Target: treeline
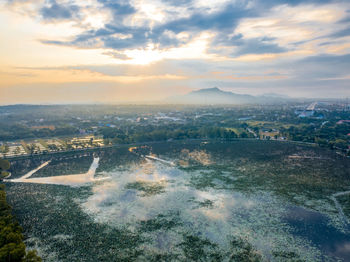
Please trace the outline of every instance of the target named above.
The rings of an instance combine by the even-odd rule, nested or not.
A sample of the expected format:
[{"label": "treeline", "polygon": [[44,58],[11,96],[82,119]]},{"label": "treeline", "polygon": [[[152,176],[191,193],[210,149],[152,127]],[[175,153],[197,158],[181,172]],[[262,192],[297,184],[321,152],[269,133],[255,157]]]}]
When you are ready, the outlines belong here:
[{"label": "treeline", "polygon": [[347,150],[349,143],[350,138],[348,135],[350,132],[350,124],[348,123],[338,124],[329,122],[320,126],[310,125],[292,126],[288,128],[281,128],[280,131],[284,136],[288,137],[289,140],[307,142],[316,143],[321,146],[327,146],[330,148],[335,148],[345,150]]},{"label": "treeline", "polygon": [[160,141],[164,141],[170,139],[198,139],[202,138],[217,139],[223,139],[228,140],[240,137],[241,138],[248,138],[252,135],[245,132],[238,134],[231,130],[227,128],[221,127],[207,127],[185,126],[153,126],[145,126],[129,130],[125,130],[114,128],[102,128],[99,130],[99,134],[103,135],[104,139],[109,143],[118,144],[138,142]]},{"label": "treeline", "polygon": [[22,229],[18,223],[14,219],[11,213],[11,208],[8,204],[6,200],[5,186],[2,183],[0,186],[0,262],[38,262],[42,261],[40,257],[38,257],[36,251],[34,250],[26,252],[26,247],[23,241]]},{"label": "treeline", "polygon": [[22,125],[10,125],[6,126],[1,124],[0,131],[0,141],[15,140],[32,138],[49,137],[60,136],[75,135],[79,134],[79,128],[67,125],[59,126],[52,130],[48,128],[37,129],[33,129],[29,127]]}]

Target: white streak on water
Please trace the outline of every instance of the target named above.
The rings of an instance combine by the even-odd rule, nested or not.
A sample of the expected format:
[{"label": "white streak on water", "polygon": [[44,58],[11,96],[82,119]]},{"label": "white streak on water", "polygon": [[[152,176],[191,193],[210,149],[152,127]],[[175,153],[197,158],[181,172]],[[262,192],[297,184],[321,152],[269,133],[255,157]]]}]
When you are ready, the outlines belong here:
[{"label": "white streak on water", "polygon": [[350,189],[349,191],[339,192],[336,193],[331,196],[331,198],[333,201],[337,209],[340,216],[344,223],[345,224],[349,224],[349,222],[346,216],[343,211],[343,209],[341,205],[336,198],[336,197],[344,195],[350,194]]},{"label": "white streak on water", "polygon": [[175,166],[175,163],[173,162],[162,159],[159,158],[151,155],[149,155],[145,156],[145,157],[152,160],[156,160],[169,165],[171,166]]},{"label": "white streak on water", "polygon": [[336,197],[344,195],[350,194],[350,190],[349,191],[339,192],[332,195],[335,197]]},{"label": "white streak on water", "polygon": [[95,179],[94,176],[99,163],[99,157],[93,159],[93,161],[89,169],[86,173],[81,174],[77,174],[57,176],[46,177],[30,178],[31,174],[32,175],[40,169],[49,164],[50,161],[46,162],[37,168],[29,172],[25,175],[18,179],[14,179],[4,180],[7,182],[33,183],[44,184],[52,184],[61,185],[74,186],[78,186],[96,181],[103,180],[101,179]]},{"label": "white streak on water", "polygon": [[26,179],[30,177],[35,173],[39,171],[41,169],[49,164],[50,164],[51,160],[50,160],[48,161],[47,161],[31,171],[28,172],[28,173],[21,177],[16,179],[10,179],[12,180],[6,179],[5,180],[5,181],[10,182],[15,182],[22,179]]}]

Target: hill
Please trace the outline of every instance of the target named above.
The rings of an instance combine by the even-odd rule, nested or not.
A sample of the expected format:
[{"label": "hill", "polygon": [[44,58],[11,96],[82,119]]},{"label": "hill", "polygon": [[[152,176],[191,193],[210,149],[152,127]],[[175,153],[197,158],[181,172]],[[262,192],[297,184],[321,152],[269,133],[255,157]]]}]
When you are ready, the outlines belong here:
[{"label": "hill", "polygon": [[238,94],[231,92],[222,90],[216,87],[212,88],[209,88],[197,90],[184,95],[170,97],[165,101],[169,103],[182,104],[246,104],[269,103],[281,102],[281,97],[275,95],[273,96],[266,95],[260,96],[255,96],[244,94]]}]

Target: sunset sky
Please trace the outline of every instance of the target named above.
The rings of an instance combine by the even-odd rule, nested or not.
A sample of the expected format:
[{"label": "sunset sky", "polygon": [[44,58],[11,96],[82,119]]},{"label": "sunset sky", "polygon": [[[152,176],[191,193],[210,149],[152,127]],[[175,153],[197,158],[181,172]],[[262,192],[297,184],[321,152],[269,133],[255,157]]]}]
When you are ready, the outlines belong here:
[{"label": "sunset sky", "polygon": [[214,1],[204,0],[134,0],[130,1],[94,0],[77,1],[73,0],[0,0],[0,104],[29,103],[96,103],[155,102],[176,94],[183,94],[197,89],[217,86],[224,90],[255,95],[270,93],[275,93],[297,97],[350,97],[350,1],[304,0],[218,0]]}]

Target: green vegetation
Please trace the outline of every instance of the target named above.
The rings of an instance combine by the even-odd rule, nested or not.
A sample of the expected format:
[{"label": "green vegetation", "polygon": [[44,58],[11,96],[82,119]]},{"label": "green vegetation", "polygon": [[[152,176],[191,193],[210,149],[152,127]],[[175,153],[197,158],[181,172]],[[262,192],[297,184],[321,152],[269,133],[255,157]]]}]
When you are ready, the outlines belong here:
[{"label": "green vegetation", "polygon": [[[80,187],[70,187],[40,184],[7,183],[9,200],[20,223],[24,227],[27,247],[39,249],[44,261],[240,261],[331,261],[342,253],[332,254],[327,252],[334,239],[340,244],[347,243],[349,237],[339,231],[345,228],[338,223],[338,212],[330,197],[336,192],[346,190],[350,186],[348,176],[349,160],[327,149],[314,146],[274,141],[241,140],[229,141],[216,140],[212,141],[181,140],[97,149],[93,152],[71,152],[48,156],[42,155],[23,160],[15,159],[11,160],[13,171],[12,176],[16,177],[50,159],[51,163],[41,170],[40,176],[49,176],[74,171],[85,170],[91,162],[92,153],[101,159],[96,175],[110,179]],[[150,153],[179,165],[169,166],[157,161],[150,163],[142,157]],[[314,229],[323,242],[314,242],[313,233]],[[291,214],[298,207],[295,220]],[[158,181],[161,176],[164,182]]]},{"label": "green vegetation", "polygon": [[157,215],[154,219],[144,220],[139,222],[139,230],[142,232],[150,232],[158,230],[170,230],[177,226],[179,226],[182,224],[180,220],[179,214],[175,214],[175,216],[166,215],[160,214],[161,215]]},{"label": "green vegetation", "polygon": [[178,246],[182,248],[187,261],[212,261],[210,262],[219,261],[223,261],[223,259],[228,258],[230,262],[257,262],[264,261],[263,257],[254,249],[252,245],[240,238],[233,238],[230,243],[230,249],[223,252],[218,246],[207,239],[192,235],[183,235],[183,242]]},{"label": "green vegetation", "polygon": [[142,192],[142,196],[150,196],[162,193],[164,193],[165,186],[164,183],[166,182],[157,182],[139,181],[135,181],[137,182],[128,183],[125,188],[128,189],[132,189],[137,190]]},{"label": "green vegetation", "polygon": [[304,260],[302,259],[300,259],[299,255],[294,252],[282,251],[274,251],[273,253],[273,257],[278,261],[282,261],[299,262],[304,262]]},{"label": "green vegetation", "polygon": [[6,171],[10,169],[10,162],[7,160],[1,159],[0,157],[0,178],[3,178],[9,175],[10,174]]},{"label": "green vegetation", "polygon": [[[38,152],[37,148],[32,145],[32,140],[40,138],[55,138],[58,144],[49,143],[45,140],[40,140],[48,152],[53,152],[67,150],[85,149],[89,147],[100,147],[104,145],[115,145],[144,142],[189,139],[209,139],[232,140],[238,138],[255,138],[267,140],[290,140],[315,144],[337,150],[345,155],[350,155],[349,147],[350,143],[350,122],[341,120],[349,120],[349,109],[344,108],[342,104],[319,104],[313,115],[308,117],[299,117],[300,112],[306,108],[308,104],[295,101],[288,104],[238,106],[215,107],[207,106],[110,106],[105,105],[75,106],[18,106],[0,107],[0,122],[4,124],[0,125],[0,141],[22,140],[26,139],[29,145],[24,148],[30,155]],[[102,137],[96,143],[91,141],[83,142],[78,139],[86,136]],[[4,153],[10,146],[5,142],[0,148],[0,152]],[[11,153],[15,153],[14,145],[12,145]],[[77,138],[75,142],[70,141],[73,137]]]},{"label": "green vegetation", "polygon": [[[0,153],[12,161],[10,169],[5,166],[0,171],[8,170],[13,178],[17,178],[48,160],[53,160],[32,177],[42,177],[85,172],[91,163],[92,153],[100,157],[96,176],[109,178],[80,188],[69,188],[61,186],[7,183],[10,204],[14,206],[14,213],[25,230],[27,247],[40,249],[40,253],[45,261],[260,261],[330,261],[337,256],[348,258],[342,253],[329,253],[331,242],[337,241],[342,245],[350,241],[342,220],[331,196],[337,192],[349,190],[349,160],[343,156],[349,154],[350,134],[348,109],[335,104],[320,104],[313,116],[299,117],[299,112],[305,110],[307,103],[295,102],[281,105],[247,106],[175,106],[24,106],[0,107]],[[146,163],[144,157],[149,154],[174,162],[174,166],[165,165],[160,162]],[[349,218],[349,196],[338,196],[345,213]],[[10,158],[24,149],[33,156]],[[285,140],[302,142],[294,143],[265,140]],[[89,136],[97,139],[85,141]],[[289,213],[295,211],[296,219]],[[339,155],[327,149],[335,149]],[[116,145],[109,148],[102,145]]]},{"label": "green vegetation", "polygon": [[197,236],[189,235],[184,235],[183,237],[184,241],[180,244],[179,245],[182,249],[187,260],[190,261],[222,261],[223,257],[223,256],[219,249],[217,245],[212,243],[207,239],[203,239]]},{"label": "green vegetation", "polygon": [[[207,151],[220,156],[215,162],[209,165],[199,165],[181,168],[186,172],[190,172],[191,176],[189,180],[189,185],[198,190],[209,190],[213,188],[219,190],[223,190],[238,191],[251,194],[258,190],[262,190],[272,192],[298,205],[300,205],[320,211],[324,208],[318,203],[322,202],[334,206],[330,196],[336,192],[349,190],[350,182],[349,177],[350,163],[343,158],[336,158],[332,152],[328,150],[323,150],[317,147],[305,146],[301,147],[293,144],[274,141],[237,141],[226,143],[209,143],[201,147]],[[336,212],[336,210],[330,209],[329,212]],[[292,157],[297,153],[296,158]]]},{"label": "green vegetation", "polygon": [[[229,129],[222,127],[210,127],[192,126],[188,126],[168,125],[166,126],[148,126],[136,127],[126,135],[122,130],[116,130],[112,128],[104,128],[100,130],[100,131],[103,136],[109,143],[116,144],[131,143],[140,142],[161,141],[165,141],[169,139],[198,139],[202,138],[217,139],[224,139],[228,140],[233,139],[239,136],[233,131]],[[241,134],[243,137],[249,137],[244,132]]]},{"label": "green vegetation", "polygon": [[89,156],[82,155],[74,155],[76,156],[68,155],[61,155],[63,156],[57,158],[50,162],[50,165],[49,165],[32,175],[32,177],[44,177],[59,175],[63,175],[78,174],[87,172],[91,164],[92,160],[92,155],[90,152]]},{"label": "green vegetation", "polygon": [[197,203],[199,207],[204,208],[212,208],[214,204],[214,202],[208,199],[207,199],[203,201],[193,201]]},{"label": "green vegetation", "polygon": [[[204,190],[209,188],[222,189],[230,189],[234,183],[234,177],[230,175],[231,176],[227,176],[224,172],[221,171],[228,170],[226,169],[228,168],[215,165],[211,165],[206,171],[202,171],[198,174],[196,173],[192,176],[191,177],[190,181],[190,185],[194,187],[199,190]],[[184,170],[193,170],[196,168],[192,167],[190,168],[184,168]],[[198,165],[199,171],[203,168],[199,166]],[[204,204],[206,203],[201,203]]]},{"label": "green vegetation", "polygon": [[292,126],[288,128],[280,128],[281,133],[289,139],[289,140],[307,142],[316,143],[321,146],[327,146],[331,148],[337,148],[342,150],[346,150],[349,143],[349,138],[347,135],[350,130],[350,123],[338,124],[334,122],[329,122],[325,124],[320,123],[311,125],[307,125],[303,124],[302,125]]},{"label": "green vegetation", "polygon": [[350,194],[345,194],[347,195],[338,196],[337,198],[339,202],[342,207],[344,213],[348,218],[350,222]]},{"label": "green vegetation", "polygon": [[253,248],[251,244],[247,242],[240,238],[236,238],[231,241],[230,260],[230,261],[235,262],[257,262],[262,261],[262,256]]},{"label": "green vegetation", "polygon": [[35,250],[25,252],[26,247],[23,241],[22,229],[19,225],[14,219],[11,213],[11,207],[7,204],[6,199],[5,186],[0,184],[0,262],[18,262],[22,261],[25,262],[38,262],[42,261],[40,257],[38,257]]},{"label": "green vegetation", "polygon": [[135,261],[139,257],[141,252],[139,246],[143,241],[139,235],[129,230],[125,227],[114,228],[102,223],[97,223],[89,215],[84,212],[76,201],[77,197],[88,197],[91,193],[89,189],[85,187],[79,188],[73,188],[61,186],[43,185],[30,184],[26,185],[16,184],[8,184],[9,197],[16,205],[16,210],[15,214],[19,218],[19,222],[30,236],[27,242],[27,246],[34,247],[38,244],[44,261]]}]

